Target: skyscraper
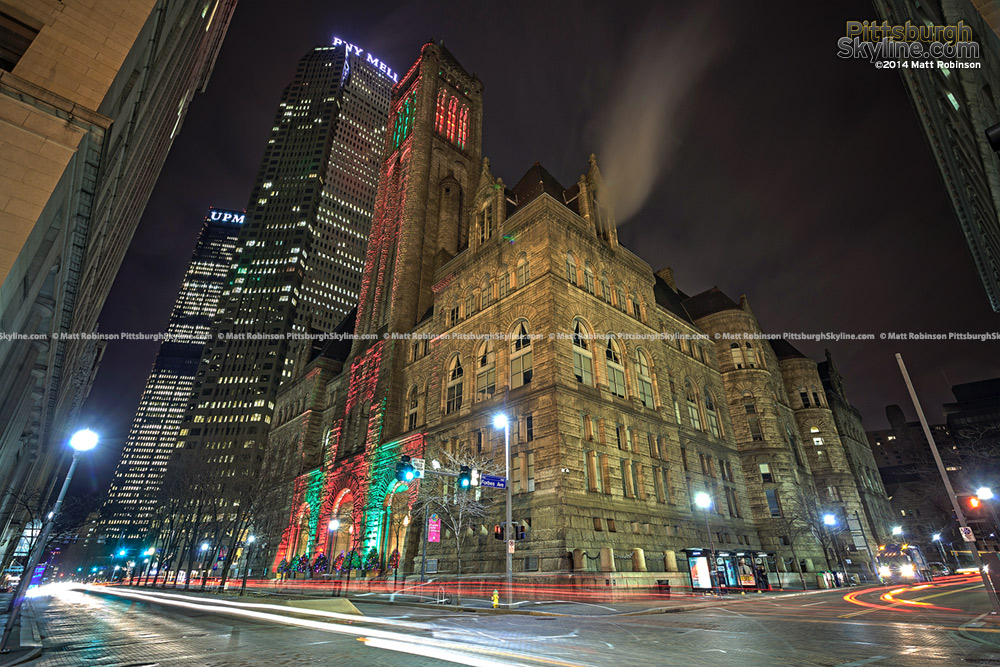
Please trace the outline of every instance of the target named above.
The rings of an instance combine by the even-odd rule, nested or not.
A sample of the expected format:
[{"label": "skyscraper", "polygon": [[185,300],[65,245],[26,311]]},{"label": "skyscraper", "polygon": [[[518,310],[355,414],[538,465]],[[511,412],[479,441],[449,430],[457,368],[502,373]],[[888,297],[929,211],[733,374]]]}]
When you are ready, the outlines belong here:
[{"label": "skyscraper", "polygon": [[10,558],[29,517],[21,499],[50,496],[69,457],[65,444],[92,383],[104,346],[91,334],[97,330],[97,319],[161,169],[193,99],[206,86],[237,0],[184,0],[168,3],[145,0],[105,0],[99,3],[82,0],[6,0],[0,4],[0,282],[0,329],[19,338],[0,342],[0,571]]},{"label": "skyscraper", "polygon": [[142,539],[149,528],[169,458],[176,446],[177,436],[184,411],[189,402],[202,352],[207,341],[233,259],[237,238],[245,217],[244,212],[211,209],[207,215],[169,320],[165,335],[144,390],[102,513],[101,532],[108,540],[129,541]]},{"label": "skyscraper", "polygon": [[967,60],[981,66],[974,68],[898,68],[941,176],[974,264],[994,311],[1000,312],[1000,158],[989,146],[984,130],[1000,121],[1000,37],[995,19],[995,3],[903,0],[875,0],[874,5],[880,16],[891,24],[901,25],[908,21],[918,25],[956,25],[961,22],[972,29],[972,40],[978,43],[978,58]]},{"label": "skyscraper", "polygon": [[291,374],[296,355],[295,335],[318,331],[330,332],[356,304],[376,190],[391,88],[397,75],[371,54],[336,38],[333,45],[317,47],[301,59],[292,82],[284,89],[252,195],[222,307],[200,365],[193,396],[179,435],[186,450],[216,452],[203,463],[229,477],[239,466],[252,463],[267,435],[278,385]]}]

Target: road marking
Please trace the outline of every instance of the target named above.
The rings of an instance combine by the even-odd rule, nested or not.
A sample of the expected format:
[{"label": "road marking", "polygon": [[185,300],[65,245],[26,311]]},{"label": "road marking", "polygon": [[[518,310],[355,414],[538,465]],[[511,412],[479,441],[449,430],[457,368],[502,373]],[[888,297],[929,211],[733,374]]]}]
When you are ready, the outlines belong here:
[{"label": "road marking", "polygon": [[824,604],[825,604],[829,601],[821,601],[823,602],[812,603],[804,605],[800,605],[803,606],[814,606]]},{"label": "road marking", "polygon": [[848,663],[843,663],[835,667],[859,667],[863,665],[881,660],[886,659],[887,656],[875,656],[873,657]]}]

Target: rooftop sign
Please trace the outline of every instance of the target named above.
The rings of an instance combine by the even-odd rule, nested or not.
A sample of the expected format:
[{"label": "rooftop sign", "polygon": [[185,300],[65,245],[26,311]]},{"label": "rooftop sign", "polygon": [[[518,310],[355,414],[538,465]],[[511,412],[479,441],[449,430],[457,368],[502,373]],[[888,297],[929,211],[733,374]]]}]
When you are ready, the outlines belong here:
[{"label": "rooftop sign", "polygon": [[360,59],[364,53],[364,59],[384,76],[393,81],[398,83],[398,75],[395,71],[391,70],[386,63],[373,56],[370,52],[365,53],[365,50],[353,44],[347,42],[335,36],[332,43],[333,47],[344,46],[348,54],[352,53]]}]

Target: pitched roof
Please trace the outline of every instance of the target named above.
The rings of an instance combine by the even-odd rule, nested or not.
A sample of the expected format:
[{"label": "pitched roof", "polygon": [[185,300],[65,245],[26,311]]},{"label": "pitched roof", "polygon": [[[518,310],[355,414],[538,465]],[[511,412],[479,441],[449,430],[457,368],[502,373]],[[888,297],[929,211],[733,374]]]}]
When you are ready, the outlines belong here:
[{"label": "pitched roof", "polygon": [[544,193],[548,194],[561,203],[565,203],[564,193],[566,189],[538,162],[535,162],[514,186],[512,191],[515,196],[518,209]]},{"label": "pitched roof", "polygon": [[740,310],[740,306],[716,286],[712,288],[685,300],[683,305],[691,319],[695,320],[711,314],[728,310]]},{"label": "pitched roof", "polygon": [[783,339],[774,339],[769,341],[776,355],[779,360],[795,358],[799,358],[808,359],[808,357],[801,352],[790,343]]}]

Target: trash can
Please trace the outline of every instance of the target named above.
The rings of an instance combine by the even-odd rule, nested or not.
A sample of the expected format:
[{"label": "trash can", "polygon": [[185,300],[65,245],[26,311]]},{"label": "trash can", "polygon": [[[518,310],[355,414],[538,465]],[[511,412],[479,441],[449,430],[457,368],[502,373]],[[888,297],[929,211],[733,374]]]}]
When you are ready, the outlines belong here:
[{"label": "trash can", "polygon": [[669,580],[657,580],[656,584],[656,588],[657,594],[661,597],[665,599],[670,599],[671,587]]}]

